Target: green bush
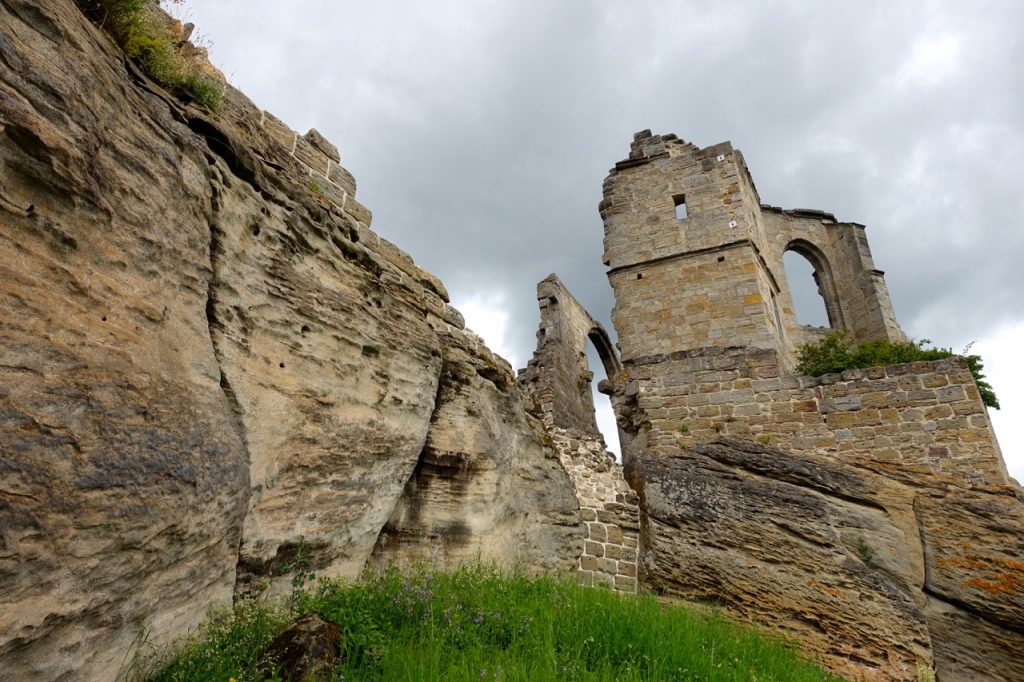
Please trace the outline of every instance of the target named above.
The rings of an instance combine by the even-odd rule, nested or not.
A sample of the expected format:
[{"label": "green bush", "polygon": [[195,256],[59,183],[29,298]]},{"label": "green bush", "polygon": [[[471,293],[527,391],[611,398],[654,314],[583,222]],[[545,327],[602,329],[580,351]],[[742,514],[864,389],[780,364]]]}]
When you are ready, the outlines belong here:
[{"label": "green bush", "polygon": [[[798,656],[791,645],[730,622],[714,613],[701,613],[646,597],[623,596],[606,589],[578,587],[570,581],[549,577],[530,577],[476,564],[445,572],[422,567],[411,571],[392,569],[368,575],[357,584],[328,579],[294,593],[289,601],[289,618],[310,613],[337,624],[343,632],[341,657],[330,680],[443,680],[447,681],[492,680],[532,682],[578,680],[638,682],[642,680],[825,681],[836,679]],[[236,609],[237,615],[219,614],[177,650],[173,659],[149,679],[162,681],[227,680],[242,682],[281,678],[259,667],[259,654],[284,624],[281,613],[265,602],[244,602]]]},{"label": "green bush", "polygon": [[[930,340],[895,342],[884,340],[869,340],[857,343],[844,331],[830,333],[819,342],[805,344],[798,349],[796,373],[813,376],[842,372],[847,369],[883,366],[922,360],[936,360],[956,356],[950,349],[924,348]],[[999,403],[992,387],[985,379],[981,356],[967,353],[969,346],[962,356],[975,380],[984,404],[999,410]]]},{"label": "green bush", "polygon": [[177,87],[190,94],[195,101],[212,109],[218,108],[223,92],[222,85],[212,76],[202,72],[198,64],[183,53],[172,34],[167,17],[149,0],[100,0],[106,14],[106,23],[128,58],[133,60],[153,79],[166,87]]}]

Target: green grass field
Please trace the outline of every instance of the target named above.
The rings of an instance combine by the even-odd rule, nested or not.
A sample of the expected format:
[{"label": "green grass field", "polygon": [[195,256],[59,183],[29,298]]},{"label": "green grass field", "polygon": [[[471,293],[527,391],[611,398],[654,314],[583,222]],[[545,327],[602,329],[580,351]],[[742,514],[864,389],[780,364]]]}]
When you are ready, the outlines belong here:
[{"label": "green grass field", "polygon": [[251,681],[279,679],[273,670],[261,670],[257,659],[262,650],[285,625],[300,614],[314,613],[339,625],[343,633],[342,658],[331,679],[349,681],[362,680],[517,680],[533,682],[547,680],[723,680],[748,682],[837,680],[814,665],[800,659],[789,646],[733,624],[718,616],[666,605],[650,597],[621,596],[604,589],[578,587],[562,578],[524,576],[477,564],[442,573],[422,567],[408,572],[392,569],[357,582],[323,581],[293,593],[285,605],[249,600],[211,617],[192,638],[182,642],[163,658],[151,680]]}]

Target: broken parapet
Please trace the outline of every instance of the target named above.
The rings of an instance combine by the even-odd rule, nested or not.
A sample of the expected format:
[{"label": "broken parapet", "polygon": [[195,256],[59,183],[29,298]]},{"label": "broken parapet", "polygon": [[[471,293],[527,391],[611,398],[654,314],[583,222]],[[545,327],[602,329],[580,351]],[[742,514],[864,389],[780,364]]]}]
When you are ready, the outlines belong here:
[{"label": "broken parapet", "polygon": [[270,113],[264,111],[259,122],[266,133],[278,143],[280,151],[286,151],[288,157],[301,165],[310,177],[310,189],[315,194],[319,194],[342,210],[346,211],[368,226],[372,220],[370,212],[355,201],[356,183],[354,176],[340,164],[340,155],[337,147],[315,129],[311,129],[304,135],[300,135]]}]

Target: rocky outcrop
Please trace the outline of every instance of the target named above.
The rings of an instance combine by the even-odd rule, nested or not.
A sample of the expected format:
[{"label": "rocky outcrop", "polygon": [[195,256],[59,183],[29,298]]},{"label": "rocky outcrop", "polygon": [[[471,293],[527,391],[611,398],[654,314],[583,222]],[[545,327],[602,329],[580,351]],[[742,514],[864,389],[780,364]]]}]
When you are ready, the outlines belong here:
[{"label": "rocky outcrop", "polygon": [[308,680],[320,680],[329,678],[331,670],[339,658],[342,639],[341,631],[338,625],[332,622],[327,622],[314,615],[306,615],[289,624],[272,642],[261,655],[260,659],[264,670],[275,672],[275,677],[290,682],[304,682]]},{"label": "rocky outcrop", "polygon": [[862,467],[810,453],[784,452],[770,446],[736,439],[720,438],[661,456],[640,452],[629,472],[641,498],[641,580],[655,589],[693,602],[718,604],[738,617],[797,637],[803,649],[850,679],[914,680],[917,668],[935,666],[941,680],[1014,680],[1024,675],[1017,653],[1024,644],[1020,618],[1022,585],[1020,500],[1010,487],[954,492],[923,478],[917,487],[890,480]]},{"label": "rocky outcrop", "polygon": [[[332,146],[314,133],[299,137],[227,85],[218,112],[173,95],[147,79],[70,0],[4,0],[0,13],[0,393],[0,668],[17,679],[114,679],[144,631],[156,643],[194,626],[210,606],[264,576],[277,589],[289,583],[286,568],[298,556],[317,574],[354,576],[367,563],[382,530],[432,453],[454,452],[455,429],[477,428],[475,451],[505,492],[477,505],[466,535],[478,547],[495,531],[515,540],[490,544],[491,556],[542,568],[574,561],[576,540],[560,555],[559,538],[581,533],[571,485],[510,375],[463,324],[439,281],[369,229],[370,213],[354,199],[355,185]],[[473,367],[457,399],[446,400],[451,375],[464,377],[462,365]],[[520,499],[508,489],[528,486],[531,496]],[[494,422],[473,422],[475,406]]]},{"label": "rocky outcrop", "polygon": [[515,379],[507,363],[464,335],[459,339],[449,339],[442,352],[443,366],[436,404],[427,438],[414,472],[374,549],[374,562],[428,560],[450,563],[479,556],[485,559],[514,559],[518,564],[562,571],[574,568],[582,536],[578,505],[571,493],[572,485],[540,422],[526,413],[528,403],[511,390]]}]

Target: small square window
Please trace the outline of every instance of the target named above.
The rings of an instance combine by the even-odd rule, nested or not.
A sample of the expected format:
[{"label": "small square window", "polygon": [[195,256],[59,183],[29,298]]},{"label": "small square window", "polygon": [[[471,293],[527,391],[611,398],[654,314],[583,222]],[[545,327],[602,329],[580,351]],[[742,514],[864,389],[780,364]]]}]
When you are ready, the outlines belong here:
[{"label": "small square window", "polygon": [[685,194],[677,194],[677,195],[672,196],[675,208],[676,218],[680,220],[684,220],[688,218],[688,213],[686,203]]}]

